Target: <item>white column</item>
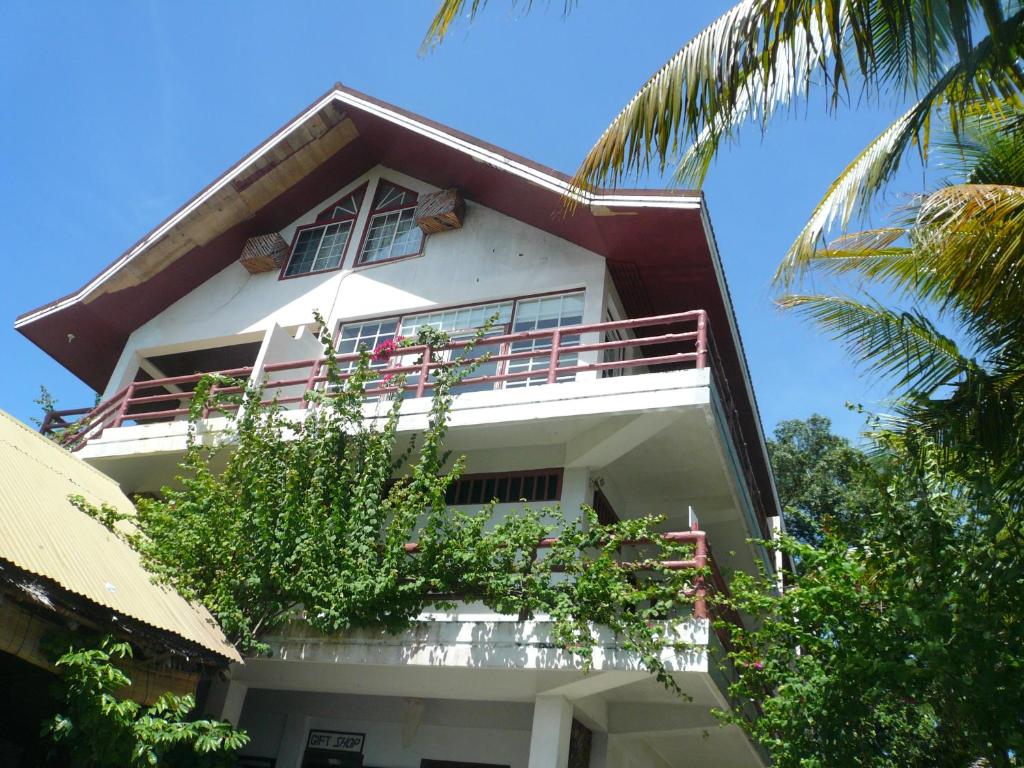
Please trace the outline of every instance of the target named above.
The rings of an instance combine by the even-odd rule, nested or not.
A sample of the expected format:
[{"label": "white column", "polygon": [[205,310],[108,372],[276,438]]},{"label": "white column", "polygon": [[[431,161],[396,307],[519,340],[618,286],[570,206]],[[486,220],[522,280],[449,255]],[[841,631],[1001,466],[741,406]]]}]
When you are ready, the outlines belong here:
[{"label": "white column", "polygon": [[528,768],[567,768],[573,712],[572,704],[563,696],[538,696],[535,701]]}]

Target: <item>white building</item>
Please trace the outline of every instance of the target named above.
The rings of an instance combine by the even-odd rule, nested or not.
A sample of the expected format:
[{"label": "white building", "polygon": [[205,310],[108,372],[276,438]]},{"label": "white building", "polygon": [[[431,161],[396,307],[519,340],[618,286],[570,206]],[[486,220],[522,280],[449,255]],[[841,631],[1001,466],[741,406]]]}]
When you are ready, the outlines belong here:
[{"label": "white building", "polygon": [[[455,398],[449,446],[469,459],[454,502],[471,506],[495,495],[512,510],[518,498],[575,511],[586,502],[608,516],[666,515],[666,530],[687,531],[696,515],[721,573],[776,566],[766,551],[747,540],[770,535],[778,509],[750,380],[704,201],[700,193],[646,190],[598,191],[564,208],[569,177],[339,85],[310,106],[74,293],[20,316],[16,328],[102,395],[75,447],[79,456],[116,479],[128,493],[154,491],[171,480],[185,444],[185,413],[191,388],[202,372],[229,370],[256,380],[289,381],[275,391],[299,412],[307,385],[316,386],[314,310],[338,332],[344,352],[432,324],[458,336],[497,313],[493,360],[478,375],[488,377]],[[719,727],[710,710],[727,706],[719,636],[697,612],[678,627],[699,649],[667,660],[689,700],[672,696],[608,636],[589,673],[550,642],[549,626],[469,605],[451,614],[426,616],[423,625],[398,638],[366,631],[325,638],[297,624],[271,639],[273,658],[248,660],[210,694],[208,707],[250,731],[245,765],[359,765],[395,768],[485,765],[525,768],[761,765],[763,760],[738,729]],[[428,397],[405,403],[401,430],[421,429]],[[71,421],[85,410],[53,414],[51,428]],[[449,218],[428,216],[434,204],[449,207]]]}]

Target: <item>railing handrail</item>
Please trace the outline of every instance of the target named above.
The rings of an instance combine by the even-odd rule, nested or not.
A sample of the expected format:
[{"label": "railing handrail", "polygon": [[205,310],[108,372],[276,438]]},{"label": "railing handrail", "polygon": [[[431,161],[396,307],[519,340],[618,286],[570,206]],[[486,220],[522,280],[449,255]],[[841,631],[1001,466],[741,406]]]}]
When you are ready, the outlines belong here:
[{"label": "railing handrail", "polygon": [[[420,396],[433,386],[428,374],[456,361],[431,359],[431,352],[456,351],[474,344],[503,347],[508,351],[488,355],[487,361],[499,364],[542,358],[551,360],[547,367],[468,377],[461,383],[475,385],[545,378],[552,384],[560,378],[582,372],[658,365],[692,363],[700,367],[705,349],[706,314],[703,309],[654,316],[490,335],[480,339],[451,340],[435,351],[422,344],[398,347],[390,353],[390,364],[381,370],[392,375],[419,374],[420,381],[410,386]],[[238,378],[252,378],[256,370],[252,365],[233,368],[131,382],[92,409],[72,409],[48,414],[42,429],[47,432],[82,424],[71,436],[70,447],[79,448],[109,426],[117,427],[127,420],[140,421],[182,415],[189,411],[180,404],[194,396],[191,390],[143,395],[150,390],[193,384],[210,375]],[[309,369],[309,373],[300,377],[265,381],[264,386],[269,389],[303,386],[310,389],[327,381],[325,355],[301,360],[265,363],[258,373],[268,374]],[[609,361],[600,361],[560,365],[560,357],[565,354],[595,353],[610,350],[638,349],[694,341],[695,351]],[[584,334],[604,334],[617,330],[632,330],[677,324],[696,321],[697,330],[583,343]],[[518,342],[552,340],[550,347],[512,351],[510,347]],[[342,366],[358,361],[361,352],[335,354],[335,361]],[[180,407],[132,412],[131,408],[159,403],[176,404]],[[397,392],[395,385],[369,388],[368,393],[379,395]],[[423,359],[417,364],[402,365],[395,362],[418,355]],[[62,416],[84,415],[80,421],[68,426]],[[282,403],[304,402],[304,396],[279,398]],[[230,389],[214,387],[223,394]]]},{"label": "railing handrail", "polygon": [[[721,398],[729,435],[736,447],[744,479],[757,510],[763,535],[770,536],[764,525],[769,511],[756,481],[756,475],[739,420],[739,415],[704,309],[685,312],[492,335],[478,339],[451,340],[435,351],[422,344],[394,348],[380,373],[390,378],[404,374],[418,379],[402,386],[423,397],[434,385],[429,374],[443,367],[457,364],[452,360],[432,360],[431,352],[461,350],[472,344],[499,347],[499,354],[490,354],[486,359],[503,369],[496,373],[469,376],[461,382],[465,386],[534,381],[551,383],[579,373],[664,365],[692,364],[695,368],[711,368]],[[257,372],[253,365],[132,382],[94,407],[48,411],[39,430],[44,433],[65,432],[65,445],[75,451],[109,427],[120,427],[127,419],[137,422],[185,416],[190,408],[181,406],[194,397],[192,390],[147,394],[150,390],[194,384],[209,375],[251,379]],[[278,396],[279,404],[306,406],[305,392],[327,382],[326,357],[320,356],[301,360],[265,363],[258,374],[272,374],[288,371],[308,371],[290,378],[263,381],[267,390],[303,387],[303,394]],[[581,363],[579,354],[631,349],[635,350],[693,341],[693,351]],[[618,339],[585,341],[584,334],[601,334],[606,339],[609,331],[641,329],[694,322],[697,329]],[[369,384],[367,394],[378,396],[397,394],[399,387],[386,379]],[[534,369],[508,370],[508,363],[545,359],[549,362]],[[511,351],[514,343],[551,340],[550,346]],[[360,359],[360,352],[337,354],[334,360],[343,367]],[[241,392],[241,387],[213,387],[222,394]],[[562,355],[577,355],[572,364],[561,364]],[[419,354],[421,362],[402,364]],[[82,416],[78,421],[68,423],[65,417]],[[167,403],[169,408],[142,408]]]},{"label": "railing handrail", "polygon": [[[718,386],[728,430],[737,451],[745,481],[761,519],[762,534],[768,535],[763,523],[768,514],[739,421],[737,408],[704,309],[654,316],[498,334],[476,339],[451,340],[436,351],[420,344],[394,348],[380,373],[391,378],[404,374],[418,380],[403,385],[423,397],[434,385],[429,375],[440,368],[456,364],[453,360],[433,360],[431,352],[454,351],[475,344],[498,348],[498,354],[490,354],[486,360],[499,366],[498,372],[469,376],[461,383],[466,386],[534,381],[552,383],[579,373],[668,365],[692,364],[695,368],[711,368]],[[173,392],[165,390],[196,383],[210,374],[234,378],[250,378],[263,374],[267,390],[303,387],[302,394],[280,393],[279,404],[306,406],[305,392],[328,382],[325,356],[265,364],[259,370],[246,366],[132,382],[93,408],[68,409],[48,412],[40,429],[44,433],[66,431],[65,445],[77,450],[109,427],[119,427],[127,420],[138,422],[183,416],[190,410],[182,406],[195,396],[191,390]],[[609,331],[645,329],[683,324],[696,322],[696,329],[617,339],[608,337]],[[629,349],[639,350],[639,356],[613,360],[581,361],[579,355]],[[382,396],[397,394],[399,387],[388,379],[369,383],[367,394]],[[693,351],[678,351],[667,354],[642,356],[647,348],[693,342]],[[512,350],[515,343],[551,340],[549,347]],[[336,362],[344,367],[360,359],[360,352],[335,355]],[[289,371],[303,372],[294,376],[270,381],[267,375]],[[509,370],[509,362],[534,361],[521,370]],[[239,387],[213,387],[221,393],[241,392]],[[598,341],[585,340],[584,335],[601,334]],[[568,353],[576,356],[571,363],[560,361]],[[419,363],[404,363],[418,355],[422,358]],[[69,423],[66,417],[81,416],[80,420]],[[164,393],[148,394],[151,390],[163,388]]]},{"label": "railing handrail", "polygon": [[[671,542],[689,542],[694,544],[694,557],[684,560],[674,560],[659,561],[657,565],[668,570],[691,570],[702,571],[695,576],[691,587],[685,592],[685,596],[694,598],[693,616],[698,619],[708,619],[710,615],[707,602],[708,589],[703,571],[708,568],[710,562],[706,532],[695,527],[688,531],[676,531],[656,534],[661,540]],[[653,570],[653,565],[648,562],[633,562],[625,561],[618,564],[623,569],[636,571]],[[728,593],[728,588],[716,567],[712,565],[712,589]],[[546,537],[539,540],[535,549],[548,549],[554,547],[560,541],[560,537]],[[653,539],[648,537],[615,542],[616,546],[625,545],[639,545],[652,543]],[[405,552],[411,556],[419,551],[419,543],[409,542],[404,545]]]}]

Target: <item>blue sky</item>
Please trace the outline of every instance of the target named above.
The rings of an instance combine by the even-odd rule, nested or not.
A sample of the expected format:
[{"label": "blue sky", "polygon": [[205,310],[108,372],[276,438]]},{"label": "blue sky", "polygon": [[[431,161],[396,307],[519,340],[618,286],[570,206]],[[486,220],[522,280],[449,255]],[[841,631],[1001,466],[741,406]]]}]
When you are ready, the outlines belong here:
[{"label": "blue sky", "polygon": [[[498,0],[473,25],[461,25],[439,49],[421,56],[418,48],[431,16],[431,0],[383,2],[162,2],[46,4],[7,0],[0,11],[0,141],[0,203],[7,270],[0,294],[1,407],[25,421],[39,413],[32,401],[43,382],[66,408],[92,403],[92,392],[13,330],[14,316],[75,289],[221,172],[337,81],[571,173],[594,140],[641,83],[683,43],[728,7],[728,3],[639,0],[626,4],[587,0],[565,19],[558,0],[525,16]],[[766,431],[782,419],[821,413],[832,418],[838,431],[854,437],[863,420],[843,407],[847,400],[877,409],[886,392],[859,376],[840,349],[795,317],[773,308],[770,277],[780,258],[833,176],[894,117],[890,105],[827,116],[820,97],[762,135],[754,127],[716,162],[705,188]],[[922,184],[920,171],[903,173],[893,190],[914,190]]]}]

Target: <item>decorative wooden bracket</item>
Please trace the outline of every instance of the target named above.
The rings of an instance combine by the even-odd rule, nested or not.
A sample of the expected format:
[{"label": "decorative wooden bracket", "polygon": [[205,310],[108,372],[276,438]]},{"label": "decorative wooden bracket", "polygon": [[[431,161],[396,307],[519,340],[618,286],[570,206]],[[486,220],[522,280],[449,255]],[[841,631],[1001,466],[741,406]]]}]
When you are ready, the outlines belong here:
[{"label": "decorative wooden bracket", "polygon": [[256,274],[279,270],[283,266],[289,250],[288,245],[280,235],[275,233],[250,237],[243,247],[239,262],[252,274]]},{"label": "decorative wooden bracket", "polygon": [[462,228],[465,212],[465,202],[458,190],[453,188],[420,197],[415,213],[415,222],[425,234],[435,233]]}]

